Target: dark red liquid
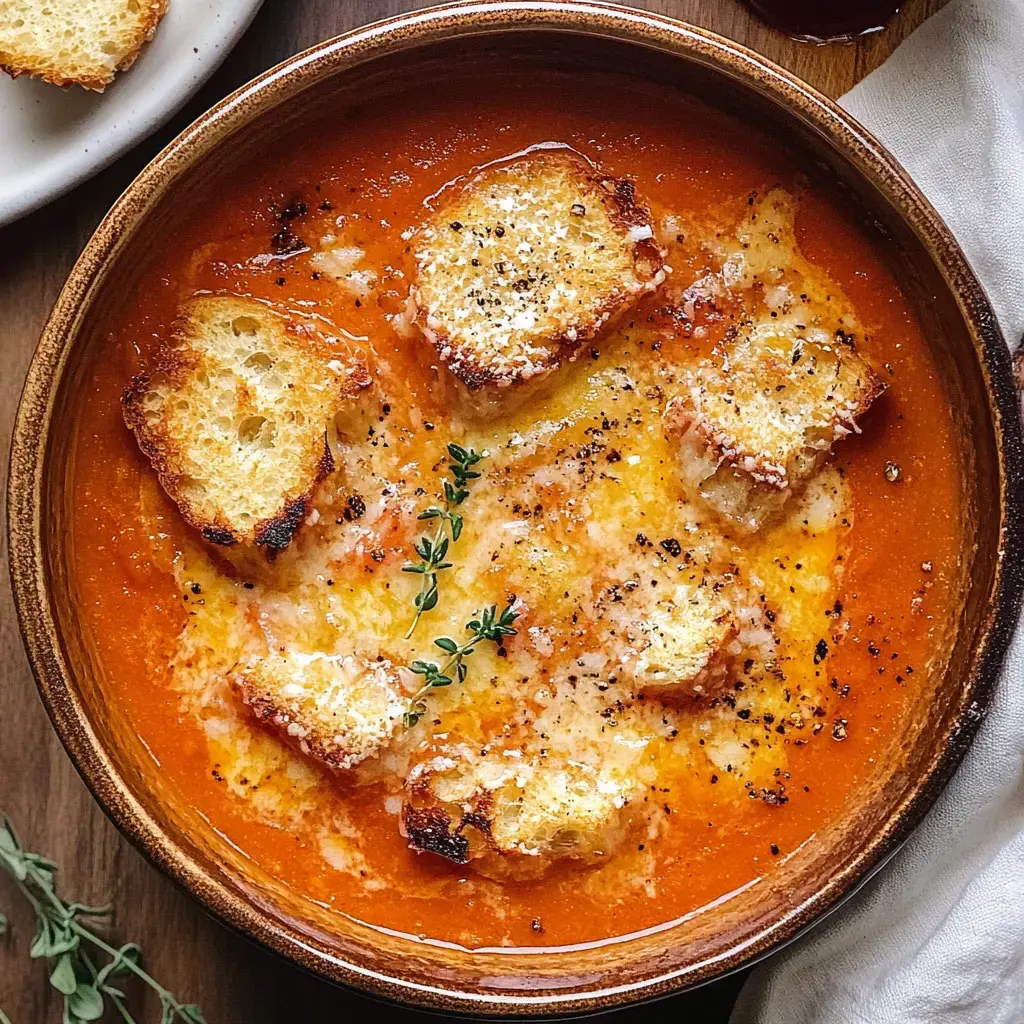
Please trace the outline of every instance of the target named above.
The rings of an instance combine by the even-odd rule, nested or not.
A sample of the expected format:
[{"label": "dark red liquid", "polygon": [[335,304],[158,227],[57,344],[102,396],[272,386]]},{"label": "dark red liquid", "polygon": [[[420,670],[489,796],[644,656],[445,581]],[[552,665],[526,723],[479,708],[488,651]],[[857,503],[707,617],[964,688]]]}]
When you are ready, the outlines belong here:
[{"label": "dark red liquid", "polygon": [[880,29],[901,8],[903,0],[746,0],[747,5],[760,17],[771,25],[795,37],[813,41],[848,39]]}]

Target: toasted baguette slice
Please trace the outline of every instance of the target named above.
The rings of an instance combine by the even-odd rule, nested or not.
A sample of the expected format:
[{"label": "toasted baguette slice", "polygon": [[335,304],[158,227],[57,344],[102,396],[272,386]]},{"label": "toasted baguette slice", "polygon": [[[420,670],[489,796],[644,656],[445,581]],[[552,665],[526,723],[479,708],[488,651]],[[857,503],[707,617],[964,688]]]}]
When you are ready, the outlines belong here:
[{"label": "toasted baguette slice", "polygon": [[122,398],[123,417],[186,521],[212,543],[223,545],[254,545],[269,557],[287,546],[310,511],[314,490],[335,466],[326,434],[337,412],[370,382],[362,364],[345,364],[318,351],[308,330],[252,299],[209,296],[184,304],[152,372],[134,377]]},{"label": "toasted baguette slice", "polygon": [[476,871],[491,877],[525,879],[539,877],[557,861],[567,859],[593,863],[613,854],[630,830],[634,817],[631,801],[642,796],[643,787],[638,779],[554,753],[510,757],[501,749],[479,757],[467,750],[455,757],[439,756],[415,766],[408,780],[402,818],[403,833],[414,850],[436,854],[460,864],[471,863]]},{"label": "toasted baguette slice", "polygon": [[167,6],[167,0],[24,0],[0,0],[0,68],[13,77],[27,74],[59,86],[78,85],[101,92],[117,73],[130,67],[138,57],[144,44],[152,39]]},{"label": "toasted baguette slice", "polygon": [[406,707],[396,674],[388,661],[369,661],[358,657],[288,651],[251,659],[229,676],[229,682],[257,718],[305,753],[336,769],[349,770],[380,751],[390,738]]},{"label": "toasted baguette slice", "polygon": [[482,170],[444,197],[414,242],[419,271],[411,292],[416,323],[451,371],[470,389],[506,387],[551,373],[563,360],[570,360],[609,323],[664,280],[663,253],[653,239],[650,213],[637,199],[632,182],[603,175],[581,157],[568,151],[542,151]]},{"label": "toasted baguette slice", "polygon": [[857,422],[886,386],[841,331],[833,339],[819,331],[814,335],[771,325],[757,325],[731,345],[718,361],[706,361],[686,376],[687,391],[670,402],[665,413],[666,433],[679,443],[683,484],[693,497],[697,495],[744,533],[756,532],[777,513],[792,494],[801,489],[827,459],[835,441],[859,430]]},{"label": "toasted baguette slice", "polygon": [[620,662],[623,672],[638,692],[654,697],[703,696],[713,691],[724,678],[730,645],[737,633],[736,619],[727,601],[710,586],[684,585],[678,587],[670,600],[660,601],[645,617],[625,630],[630,645]]}]

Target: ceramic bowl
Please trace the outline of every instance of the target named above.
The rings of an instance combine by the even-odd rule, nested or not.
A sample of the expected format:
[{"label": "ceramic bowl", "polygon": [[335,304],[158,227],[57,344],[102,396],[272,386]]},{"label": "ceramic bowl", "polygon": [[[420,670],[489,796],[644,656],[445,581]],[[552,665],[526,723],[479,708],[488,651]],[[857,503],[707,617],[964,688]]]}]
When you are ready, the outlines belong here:
[{"label": "ceramic bowl", "polygon": [[[448,1013],[503,1016],[565,1016],[602,1010],[680,991],[741,967],[778,948],[836,906],[884,862],[920,820],[962,758],[983,715],[1017,614],[1024,561],[1024,460],[1010,360],[986,297],[945,225],[893,159],[842,110],[793,76],[733,42],[664,18],[607,4],[546,2],[477,2],[436,8],[386,21],[322,44],[272,69],[201,116],[139,175],[98,228],[69,277],[47,324],[30,370],[15,430],[9,495],[11,568],[22,628],[44,702],[74,762],[114,822],[149,858],[224,922],[318,974],[368,993]],[[700,913],[614,942],[566,950],[475,951],[417,941],[326,913],[256,870],[170,791],[118,710],[102,700],[104,669],[79,625],[67,551],[67,480],[84,373],[99,356],[104,310],[123,293],[137,257],[188,212],[189,200],[236,164],[264,154],[283,130],[300,125],[326,104],[361,102],[410,75],[437,74],[452,62],[485,52],[514,53],[568,67],[598,67],[672,85],[768,130],[839,188],[888,249],[923,322],[955,412],[960,441],[964,521],[962,572],[957,582],[958,614],[944,640],[950,655],[929,681],[930,701],[841,817],[762,882]]]}]

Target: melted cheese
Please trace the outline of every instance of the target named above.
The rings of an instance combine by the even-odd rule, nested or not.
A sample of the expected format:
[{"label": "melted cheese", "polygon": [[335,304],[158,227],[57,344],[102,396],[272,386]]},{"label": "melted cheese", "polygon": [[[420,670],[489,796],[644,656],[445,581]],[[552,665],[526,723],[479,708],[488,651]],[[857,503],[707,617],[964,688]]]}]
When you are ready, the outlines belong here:
[{"label": "melted cheese", "polygon": [[[379,371],[377,400],[365,403],[334,442],[339,470],[322,488],[309,524],[267,576],[247,581],[224,573],[203,548],[194,547],[174,566],[183,589],[199,583],[204,600],[194,603],[174,661],[175,681],[189,712],[204,722],[213,760],[236,794],[267,820],[315,822],[326,862],[378,886],[372,858],[360,853],[358,828],[324,813],[324,793],[336,780],[255,726],[229,690],[233,668],[267,647],[302,657],[376,659],[401,667],[418,658],[440,659],[433,637],[467,638],[465,625],[482,607],[515,601],[518,633],[500,650],[482,643],[471,656],[466,681],[428,694],[428,712],[414,728],[396,729],[388,745],[355,769],[355,785],[375,785],[392,811],[410,775],[440,768],[441,799],[456,805],[511,787],[529,796],[526,803],[503,803],[494,823],[497,846],[535,857],[543,842],[520,841],[524,821],[572,801],[581,828],[605,829],[611,811],[633,806],[633,825],[657,836],[666,800],[648,798],[652,787],[682,799],[698,777],[717,771],[722,799],[784,801],[788,736],[812,740],[823,722],[827,678],[813,655],[838,585],[840,558],[852,514],[840,474],[826,467],[780,518],[755,537],[736,538],[707,510],[687,503],[678,477],[677,456],[661,425],[664,411],[700,358],[700,351],[646,321],[621,326],[596,351],[547,380],[527,408],[491,411],[485,421],[455,407],[425,430],[423,411],[409,404],[401,379]],[[438,493],[448,440],[487,453],[464,507],[465,527],[439,580],[440,600],[406,640],[420,577],[401,571],[423,526],[415,517]],[[718,673],[677,701],[646,696],[638,676],[666,684],[693,669],[670,611],[693,602],[699,615],[725,616],[730,626],[712,640]],[[701,287],[742,297],[747,315],[768,319],[784,295],[764,289],[755,237],[731,249],[718,238],[715,270]],[[833,323],[846,316],[843,298],[798,257],[790,224],[772,224],[774,266],[786,247],[786,270],[771,287],[801,290],[819,318]],[[791,203],[773,205],[777,218],[792,217]],[[422,680],[402,670],[407,692]],[[530,835],[550,835],[532,820]],[[640,854],[623,856],[636,872]]]}]

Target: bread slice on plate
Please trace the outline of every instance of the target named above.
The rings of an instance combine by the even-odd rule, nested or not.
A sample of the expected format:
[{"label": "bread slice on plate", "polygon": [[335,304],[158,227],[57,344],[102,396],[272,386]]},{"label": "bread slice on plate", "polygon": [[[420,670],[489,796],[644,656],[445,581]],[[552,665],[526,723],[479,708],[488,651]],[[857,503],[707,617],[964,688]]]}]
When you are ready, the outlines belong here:
[{"label": "bread slice on plate", "polygon": [[355,360],[343,361],[317,345],[316,332],[277,313],[263,303],[248,298],[205,296],[184,304],[151,372],[133,377],[122,398],[123,417],[185,519],[210,542],[221,545],[253,545],[270,559],[288,544],[311,511],[315,488],[335,468],[328,437],[336,415],[370,382],[366,368]]},{"label": "bread slice on plate", "polygon": [[29,75],[59,86],[77,85],[100,92],[112,81],[116,73],[130,67],[138,57],[144,44],[152,39],[167,6],[166,0],[10,0],[0,0],[0,68],[13,77]]},{"label": "bread slice on plate", "polygon": [[602,173],[583,157],[569,150],[541,150],[484,168],[439,198],[433,214],[412,239],[419,271],[411,291],[415,322],[450,370],[470,390],[504,388],[547,375],[595,339],[601,331],[665,279],[664,254],[654,240],[650,213],[637,197],[632,182]]}]

